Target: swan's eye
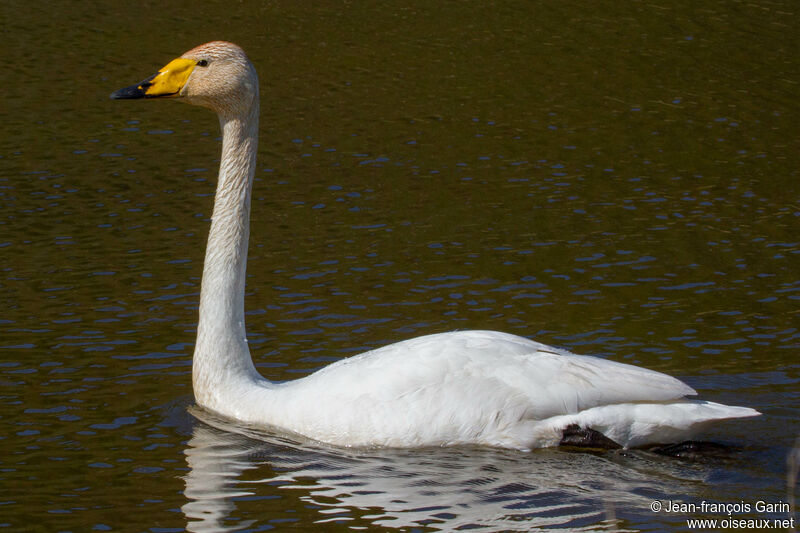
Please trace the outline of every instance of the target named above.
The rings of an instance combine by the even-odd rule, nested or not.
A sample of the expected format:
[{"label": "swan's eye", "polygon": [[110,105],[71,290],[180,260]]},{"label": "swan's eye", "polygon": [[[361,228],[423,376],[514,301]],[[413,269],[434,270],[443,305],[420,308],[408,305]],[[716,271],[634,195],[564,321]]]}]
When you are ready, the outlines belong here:
[{"label": "swan's eye", "polygon": [[208,62],[206,59],[202,59],[197,62],[197,66],[204,67],[208,66]]}]

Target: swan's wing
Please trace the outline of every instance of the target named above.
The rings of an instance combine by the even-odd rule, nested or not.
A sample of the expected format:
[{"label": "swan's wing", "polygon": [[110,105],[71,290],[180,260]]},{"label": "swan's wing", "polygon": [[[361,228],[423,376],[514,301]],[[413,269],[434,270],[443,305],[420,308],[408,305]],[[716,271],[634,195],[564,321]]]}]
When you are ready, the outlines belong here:
[{"label": "swan's wing", "polygon": [[435,398],[438,390],[441,402],[472,405],[479,396],[484,403],[494,396],[506,403],[509,397],[526,402],[525,418],[541,419],[576,412],[596,406],[620,403],[669,401],[696,394],[692,388],[670,376],[643,368],[593,357],[576,355],[519,336],[489,331],[464,331],[424,336],[397,343],[337,362],[304,379],[305,384],[317,391],[324,390],[334,396],[359,398],[363,401],[389,402],[425,391]]},{"label": "swan's wing", "polygon": [[528,359],[527,372],[520,372],[516,377],[512,369],[508,368],[502,379],[517,386],[524,386],[524,382],[535,385],[536,389],[528,388],[529,396],[536,412],[536,418],[544,418],[558,414],[576,412],[598,406],[622,403],[674,401],[697,393],[694,389],[677,379],[662,373],[643,368],[589,356],[569,354],[558,354],[540,350],[535,356]]},{"label": "swan's wing", "polygon": [[473,372],[492,377],[503,384],[523,392],[529,399],[532,411],[529,416],[540,419],[560,414],[575,412],[602,405],[637,402],[660,402],[676,400],[697,393],[691,387],[668,375],[640,367],[589,356],[577,355],[517,336],[493,332],[464,332],[473,334],[453,339],[456,343],[463,343],[465,351],[474,354]]}]

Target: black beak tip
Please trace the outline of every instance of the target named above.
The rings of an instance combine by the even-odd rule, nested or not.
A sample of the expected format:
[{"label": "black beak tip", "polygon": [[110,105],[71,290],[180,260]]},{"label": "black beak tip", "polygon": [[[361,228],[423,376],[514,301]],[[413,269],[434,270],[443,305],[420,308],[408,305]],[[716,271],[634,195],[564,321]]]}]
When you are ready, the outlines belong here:
[{"label": "black beak tip", "polygon": [[147,89],[152,86],[152,80],[157,77],[160,73],[156,73],[138,84],[120,89],[111,93],[110,98],[113,99],[137,99],[146,98],[150,97],[146,93]]},{"label": "black beak tip", "polygon": [[140,84],[124,88],[123,88],[113,92],[110,96],[110,99],[136,99],[145,97],[145,93]]}]

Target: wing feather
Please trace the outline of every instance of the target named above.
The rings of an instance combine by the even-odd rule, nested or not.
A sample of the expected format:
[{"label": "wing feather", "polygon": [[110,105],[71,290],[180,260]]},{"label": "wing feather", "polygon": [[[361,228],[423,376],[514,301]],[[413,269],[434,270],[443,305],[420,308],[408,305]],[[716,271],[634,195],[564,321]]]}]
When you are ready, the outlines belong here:
[{"label": "wing feather", "polygon": [[[429,335],[394,344],[340,361],[317,372],[307,379],[309,385],[318,380],[324,380],[327,387],[341,386],[340,394],[354,395],[386,401],[415,394],[421,390],[433,387],[441,389],[443,401],[458,402],[461,396],[475,396],[477,387],[505,395],[528,398],[528,416],[540,419],[608,404],[669,401],[696,394],[692,388],[675,378],[659,372],[590,356],[577,355],[518,336],[490,331],[465,331]],[[337,380],[335,375],[340,374],[348,379]]]}]

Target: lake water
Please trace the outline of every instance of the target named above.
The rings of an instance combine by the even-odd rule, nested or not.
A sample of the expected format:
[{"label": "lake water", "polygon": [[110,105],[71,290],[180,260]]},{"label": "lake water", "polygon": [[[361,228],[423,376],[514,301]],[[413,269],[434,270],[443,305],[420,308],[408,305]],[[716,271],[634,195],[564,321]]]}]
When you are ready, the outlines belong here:
[{"label": "lake water", "polygon": [[[440,3],[167,2],[55,4],[6,0],[0,7],[3,47],[0,156],[0,525],[14,531],[455,530],[686,530],[686,518],[782,519],[793,487],[787,485],[787,460],[800,431],[800,344],[799,29],[797,5],[787,0],[742,2]],[[233,427],[193,409],[190,374],[202,263],[220,148],[217,119],[205,110],[169,102],[112,102],[107,94],[148,76],[178,54],[214,38],[242,44],[261,74],[261,147],[254,191],[247,301],[248,335],[256,366],[271,380],[290,380],[360,351],[425,333],[472,328],[504,330],[583,353],[644,366],[680,377],[710,400],[757,408],[765,416],[722,424],[706,437],[736,447],[729,459],[673,460],[638,451],[594,454],[547,450],[524,453],[479,448],[343,451]],[[733,511],[652,511],[653,502],[739,504]],[[755,509],[758,501],[777,505],[773,510]]]}]

